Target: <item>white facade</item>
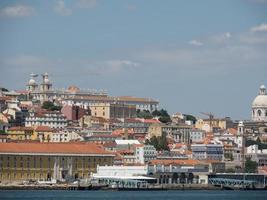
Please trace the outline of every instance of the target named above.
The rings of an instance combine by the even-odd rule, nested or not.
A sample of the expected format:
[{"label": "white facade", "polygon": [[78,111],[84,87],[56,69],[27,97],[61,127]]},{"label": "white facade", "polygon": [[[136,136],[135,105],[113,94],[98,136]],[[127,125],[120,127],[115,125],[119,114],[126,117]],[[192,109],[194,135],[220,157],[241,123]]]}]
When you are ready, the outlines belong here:
[{"label": "white facade", "polygon": [[126,140],[119,139],[115,140],[117,150],[118,149],[126,149],[124,148],[128,149],[131,145],[138,145],[141,143],[137,140]]},{"label": "white facade", "polygon": [[204,140],[205,136],[205,131],[196,129],[192,129],[191,131],[190,129],[190,138],[191,142],[195,143],[196,142],[202,142]]},{"label": "white facade", "polygon": [[67,122],[66,118],[63,114],[59,113],[49,113],[43,114],[39,116],[34,114],[35,113],[30,113],[30,116],[25,119],[25,125],[26,127],[39,126],[49,126],[50,128],[54,128],[59,129],[63,128],[67,126]]},{"label": "white facade", "polygon": [[238,148],[241,149],[243,147],[244,141],[243,135],[244,133],[244,125],[242,121],[240,121],[238,125],[238,129],[236,138],[235,143],[236,143]]},{"label": "white facade", "polygon": [[148,166],[97,166],[97,173],[92,175],[94,176],[92,177],[113,177],[117,178],[124,177],[130,177],[143,175],[147,175],[148,171]]},{"label": "white facade", "polygon": [[67,142],[75,140],[80,140],[80,141],[84,139],[79,135],[79,134],[75,132],[61,131],[59,132],[55,132],[52,134],[52,138],[51,142]]},{"label": "white facade", "polygon": [[152,145],[143,145],[141,146],[137,146],[135,149],[136,164],[137,163],[144,164],[151,160],[152,160],[156,159],[157,155],[157,152],[154,146]]},{"label": "white facade", "polygon": [[250,158],[253,161],[257,162],[259,167],[260,166],[263,167],[263,166],[267,166],[267,149],[258,150],[260,149],[258,149],[258,145],[252,145],[246,148],[247,153],[246,151],[246,157]]},{"label": "white facade", "polygon": [[266,89],[264,85],[263,84],[260,88],[260,90],[259,94],[254,100],[252,104],[252,120],[255,121],[266,121],[267,123],[267,98]]}]

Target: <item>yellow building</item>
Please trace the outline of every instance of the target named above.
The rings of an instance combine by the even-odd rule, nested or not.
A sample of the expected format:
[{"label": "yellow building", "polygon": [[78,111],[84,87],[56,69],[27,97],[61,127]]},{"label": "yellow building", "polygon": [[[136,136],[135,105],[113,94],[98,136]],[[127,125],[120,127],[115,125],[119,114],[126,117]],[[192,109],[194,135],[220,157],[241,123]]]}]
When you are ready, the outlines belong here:
[{"label": "yellow building", "polygon": [[37,135],[34,131],[34,128],[32,127],[12,127],[7,130],[7,136],[8,140],[37,140]]},{"label": "yellow building", "polygon": [[34,131],[34,135],[37,135],[38,140],[41,142],[51,142],[53,135],[53,129],[48,126],[39,126],[35,128]]},{"label": "yellow building", "polygon": [[220,119],[200,119],[196,121],[195,128],[207,131],[207,132],[211,132],[215,129],[221,129],[225,130],[233,127],[233,121],[228,117]]},{"label": "yellow building", "polygon": [[114,155],[112,153],[108,152],[96,145],[91,143],[21,143],[14,143],[1,143],[0,148],[0,178],[1,182],[5,182],[29,180],[58,180],[63,181],[75,178],[89,178],[92,172],[96,172],[97,165],[103,166],[106,165],[113,165],[113,159]]},{"label": "yellow building", "polygon": [[148,133],[146,137],[148,139],[150,139],[155,136],[155,137],[159,137],[163,135],[164,134],[169,137],[173,138],[175,142],[179,142],[190,143],[190,131],[192,130],[192,126],[186,125],[187,124],[173,125],[169,125],[161,123],[154,123],[149,126]]},{"label": "yellow building", "polygon": [[7,139],[10,140],[22,141],[27,140],[38,141],[43,142],[47,142],[51,141],[52,137],[53,131],[50,127],[46,126],[38,126],[36,127],[12,127],[7,130]]},{"label": "yellow building", "polygon": [[119,104],[103,103],[94,103],[89,106],[91,111],[91,115],[97,117],[102,117],[106,119],[123,118],[132,118],[136,117],[136,106],[134,105]]}]

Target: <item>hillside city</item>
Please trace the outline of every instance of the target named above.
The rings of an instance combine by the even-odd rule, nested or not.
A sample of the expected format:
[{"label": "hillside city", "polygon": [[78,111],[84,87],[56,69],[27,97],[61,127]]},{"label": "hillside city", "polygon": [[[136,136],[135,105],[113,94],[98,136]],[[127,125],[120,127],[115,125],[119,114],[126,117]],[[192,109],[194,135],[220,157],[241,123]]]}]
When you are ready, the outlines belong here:
[{"label": "hillside city", "polygon": [[212,184],[217,185],[221,177],[225,180],[241,180],[240,176],[246,174],[252,178],[245,182],[249,187],[256,180],[265,186],[267,173],[267,97],[265,85],[260,86],[259,91],[255,91],[255,98],[252,104],[242,109],[251,109],[251,119],[243,121],[226,116],[222,118],[217,118],[215,113],[210,112],[201,112],[201,118],[189,114],[179,113],[170,113],[160,106],[160,101],[147,97],[121,96],[110,96],[105,90],[82,90],[75,86],[70,86],[66,89],[55,89],[48,72],[41,75],[31,74],[29,81],[25,80],[26,90],[11,90],[1,87],[0,96],[0,185],[61,184],[80,184],[101,185],[123,187],[147,187],[147,185],[164,186],[191,184],[202,185]]}]

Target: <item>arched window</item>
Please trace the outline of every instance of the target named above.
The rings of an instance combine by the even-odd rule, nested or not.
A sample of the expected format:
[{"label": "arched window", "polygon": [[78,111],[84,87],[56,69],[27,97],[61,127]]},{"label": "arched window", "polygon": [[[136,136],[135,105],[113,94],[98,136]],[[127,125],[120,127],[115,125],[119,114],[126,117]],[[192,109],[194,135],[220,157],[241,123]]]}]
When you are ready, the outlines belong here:
[{"label": "arched window", "polygon": [[253,116],[255,116],[255,111],[253,109]]},{"label": "arched window", "polygon": [[261,110],[258,110],[258,116],[261,116]]},{"label": "arched window", "polygon": [[267,117],[267,110],[265,110],[265,117]]}]

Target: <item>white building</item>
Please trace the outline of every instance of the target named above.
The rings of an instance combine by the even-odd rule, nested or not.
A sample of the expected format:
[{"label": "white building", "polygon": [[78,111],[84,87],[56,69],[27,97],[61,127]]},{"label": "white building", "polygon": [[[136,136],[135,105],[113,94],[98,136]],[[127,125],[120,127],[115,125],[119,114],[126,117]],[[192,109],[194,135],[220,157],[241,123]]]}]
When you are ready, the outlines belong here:
[{"label": "white building", "polygon": [[260,149],[258,149],[258,145],[252,145],[246,148],[246,156],[247,158],[251,158],[251,160],[257,162],[258,164],[258,166],[267,166],[267,149],[258,150]]},{"label": "white building", "polygon": [[252,104],[252,121],[263,121],[267,122],[267,98],[266,89],[264,85],[263,84],[260,88],[260,90],[259,94],[254,100]]},{"label": "white building", "polygon": [[196,142],[203,142],[205,137],[205,131],[197,129],[192,129],[191,131],[190,129],[189,135],[190,133],[190,138],[191,142],[195,143]]},{"label": "white building", "polygon": [[156,159],[157,155],[157,152],[154,146],[152,145],[146,145],[140,144],[142,145],[135,145],[135,151],[136,163],[144,164],[151,160],[152,160]]},{"label": "white building", "polygon": [[202,160],[215,160],[222,161],[224,158],[224,149],[222,144],[220,143],[212,142],[214,143],[202,144],[193,144],[191,145],[192,155],[193,159]]},{"label": "white building", "polygon": [[238,125],[237,134],[235,142],[236,143],[238,148],[240,149],[243,148],[244,142],[244,136],[243,138],[244,130],[244,125],[242,121],[240,121]]},{"label": "white building", "polygon": [[129,177],[136,176],[147,175],[148,171],[148,166],[97,166],[97,173],[93,174],[93,177],[113,177],[117,178],[122,177]]},{"label": "white building", "polygon": [[138,145],[141,143],[137,140],[127,140],[117,139],[115,140],[116,146],[116,148],[119,149],[128,149],[133,145]]},{"label": "white building", "polygon": [[51,143],[52,142],[63,142],[78,141],[76,140],[82,141],[83,139],[77,132],[71,131],[60,131],[56,132],[53,132],[52,137]]},{"label": "white building", "polygon": [[29,117],[26,117],[25,121],[25,125],[26,127],[39,126],[49,126],[50,128],[54,128],[59,129],[63,128],[67,126],[67,120],[65,116],[62,113],[54,111],[45,111],[47,112],[38,113],[30,112],[30,113]]}]

